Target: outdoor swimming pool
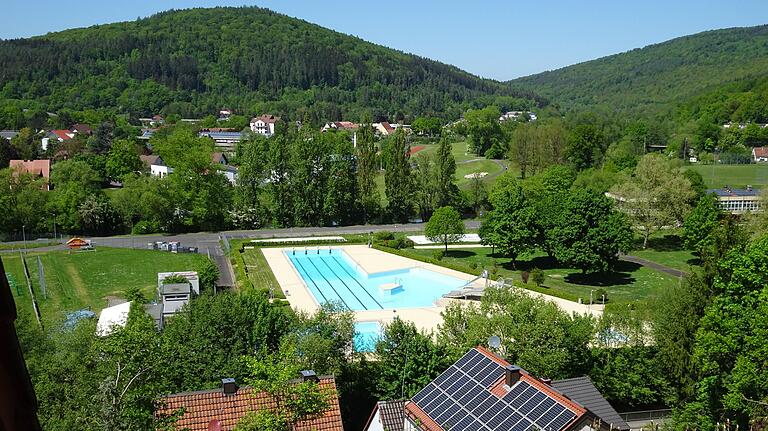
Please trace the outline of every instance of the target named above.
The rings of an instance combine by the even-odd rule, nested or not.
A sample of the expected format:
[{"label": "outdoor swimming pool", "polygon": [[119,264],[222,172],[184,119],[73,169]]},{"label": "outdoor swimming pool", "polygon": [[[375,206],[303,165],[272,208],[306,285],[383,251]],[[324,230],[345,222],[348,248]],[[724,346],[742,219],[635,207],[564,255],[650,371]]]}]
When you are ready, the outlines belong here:
[{"label": "outdoor swimming pool", "polygon": [[318,303],[339,302],[350,310],[356,311],[426,307],[432,306],[443,295],[464,285],[465,280],[421,268],[412,268],[368,274],[364,271],[340,249],[325,249],[323,250],[288,250],[284,252]]},{"label": "outdoor swimming pool", "polygon": [[376,321],[367,321],[363,322],[356,322],[354,325],[355,332],[354,339],[354,346],[356,351],[361,352],[373,352],[377,342],[381,336],[382,329],[380,323]]}]

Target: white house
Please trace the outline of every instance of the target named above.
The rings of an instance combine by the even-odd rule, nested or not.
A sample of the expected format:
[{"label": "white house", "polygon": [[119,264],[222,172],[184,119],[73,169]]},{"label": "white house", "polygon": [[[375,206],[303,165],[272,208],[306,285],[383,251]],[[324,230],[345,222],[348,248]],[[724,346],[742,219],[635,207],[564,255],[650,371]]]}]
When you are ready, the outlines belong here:
[{"label": "white house", "polygon": [[517,120],[527,114],[530,121],[535,121],[537,118],[536,114],[530,111],[509,111],[499,116],[499,121],[513,120]]},{"label": "white house", "polygon": [[251,118],[250,127],[253,132],[268,137],[274,135],[276,122],[277,122],[281,119],[273,115],[261,115],[263,116]]},{"label": "white house", "polygon": [[172,168],[167,166],[159,155],[141,155],[140,158],[146,167],[148,167],[152,176],[160,177],[164,177],[173,172]]}]

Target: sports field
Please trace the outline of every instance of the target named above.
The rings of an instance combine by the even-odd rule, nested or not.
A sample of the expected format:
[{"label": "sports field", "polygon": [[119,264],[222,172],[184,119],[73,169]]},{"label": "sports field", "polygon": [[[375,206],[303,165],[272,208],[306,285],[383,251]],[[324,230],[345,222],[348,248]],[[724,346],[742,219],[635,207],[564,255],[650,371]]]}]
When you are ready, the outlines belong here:
[{"label": "sports field", "polygon": [[748,185],[758,188],[763,188],[768,187],[768,164],[725,165],[711,165],[694,165],[687,167],[701,174],[707,187],[712,188],[721,188],[727,185],[732,187],[743,188]]}]

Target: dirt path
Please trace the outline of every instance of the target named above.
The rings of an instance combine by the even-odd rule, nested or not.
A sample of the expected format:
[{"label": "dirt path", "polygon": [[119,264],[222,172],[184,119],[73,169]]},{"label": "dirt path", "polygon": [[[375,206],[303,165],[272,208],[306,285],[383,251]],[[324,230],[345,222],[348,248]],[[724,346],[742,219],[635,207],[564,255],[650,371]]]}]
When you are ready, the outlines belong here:
[{"label": "dirt path", "polygon": [[72,286],[73,286],[75,295],[82,304],[89,304],[91,301],[86,287],[84,282],[80,276],[75,266],[71,263],[63,263],[65,273],[67,274]]}]

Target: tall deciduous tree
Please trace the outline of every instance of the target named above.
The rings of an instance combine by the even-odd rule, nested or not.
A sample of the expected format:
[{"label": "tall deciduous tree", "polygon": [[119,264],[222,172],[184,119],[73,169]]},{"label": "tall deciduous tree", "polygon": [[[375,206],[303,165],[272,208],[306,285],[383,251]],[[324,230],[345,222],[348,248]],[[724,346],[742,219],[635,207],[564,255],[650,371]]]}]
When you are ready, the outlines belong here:
[{"label": "tall deciduous tree", "polygon": [[652,232],[666,226],[671,226],[683,221],[689,209],[689,201],[694,193],[691,188],[690,182],[661,155],[655,154],[648,154],[641,159],[636,168],[633,177],[612,189],[620,207],[625,210],[633,224],[641,230],[643,235],[643,247],[645,248]]},{"label": "tall deciduous tree", "polygon": [[420,153],[414,158],[416,167],[413,177],[414,185],[415,202],[422,220],[428,220],[435,208],[437,199],[437,188],[435,172],[435,166],[433,162],[433,157],[429,154]]},{"label": "tall deciduous tree", "polygon": [[267,184],[267,192],[273,221],[276,226],[281,227],[285,227],[290,226],[293,220],[293,190],[290,173],[290,152],[291,140],[283,132],[274,136],[270,139],[269,146],[268,164],[266,169],[268,173]]},{"label": "tall deciduous tree", "polygon": [[683,236],[686,248],[695,250],[700,253],[710,246],[714,239],[711,234],[718,225],[721,217],[723,215],[716,199],[713,195],[709,195],[700,198],[695,208],[688,214],[683,225]]},{"label": "tall deciduous tree", "polygon": [[440,345],[434,343],[432,336],[418,331],[413,323],[404,321],[396,317],[392,322],[385,326],[382,336],[376,347],[375,352],[380,364],[380,370],[377,388],[380,399],[405,399],[410,398],[441,373],[451,362],[445,348]]},{"label": "tall deciduous tree", "polygon": [[403,223],[407,222],[413,210],[413,185],[411,175],[411,166],[409,160],[409,152],[410,148],[406,139],[405,133],[400,129],[395,134],[393,139],[386,148],[385,192],[388,203],[387,210],[392,220],[396,222]]},{"label": "tall deciduous tree", "polygon": [[488,288],[478,305],[450,304],[443,314],[443,323],[440,328],[439,341],[458,354],[478,345],[485,345],[490,336],[498,336],[501,340],[500,354],[510,362],[521,366],[535,375],[550,378],[564,378],[583,375],[590,368],[589,346],[594,338],[594,323],[591,317],[577,314],[569,315],[558,308],[554,303],[532,296],[521,289],[513,288]]},{"label": "tall deciduous tree", "polygon": [[318,137],[309,127],[305,127],[295,136],[291,157],[291,182],[297,186],[293,188],[294,196],[293,202],[294,224],[298,226],[315,226],[324,224],[326,216],[323,211],[324,207],[326,179],[328,174],[327,161],[329,150],[325,144],[325,140]]},{"label": "tall deciduous tree", "polygon": [[355,178],[355,170],[356,164],[351,141],[343,137],[339,138],[337,134],[324,134],[330,141],[327,146],[333,149],[330,158],[326,193],[324,197],[324,213],[328,222],[343,225],[347,225],[354,222],[359,213],[357,204],[358,190],[358,185]]},{"label": "tall deciduous tree", "polygon": [[129,140],[117,140],[111,147],[107,156],[106,163],[106,173],[109,178],[116,181],[122,181],[124,176],[140,172],[143,166],[135,144]]},{"label": "tall deciduous tree", "polygon": [[[466,130],[469,140],[470,148],[472,152],[479,156],[485,156],[497,158],[502,157],[506,154],[506,140],[499,123],[500,112],[498,108],[494,106],[489,106],[485,108],[476,110],[470,110],[465,113]],[[493,148],[491,154],[486,153]]]},{"label": "tall deciduous tree", "polygon": [[36,133],[30,128],[22,128],[17,135],[11,139],[11,145],[13,146],[18,157],[24,160],[29,160],[36,159],[40,151],[40,145],[41,143]]},{"label": "tall deciduous tree", "polygon": [[605,148],[605,138],[600,130],[597,126],[590,124],[580,124],[571,131],[566,148],[565,157],[577,170],[581,170],[596,166],[601,162]]},{"label": "tall deciduous tree", "polygon": [[458,241],[464,235],[464,225],[460,215],[453,207],[441,207],[435,211],[425,226],[425,235],[432,241],[443,243],[447,252],[449,243]]},{"label": "tall deciduous tree", "polygon": [[363,213],[363,222],[368,223],[374,219],[380,205],[378,192],[376,188],[375,180],[376,170],[376,149],[374,141],[374,134],[373,129],[370,124],[370,116],[360,126],[357,131],[356,147],[357,163],[357,174],[358,200]]},{"label": "tall deciduous tree", "polygon": [[618,261],[619,253],[629,251],[632,239],[632,231],[624,215],[615,210],[610,199],[600,194],[584,191],[574,191],[558,195],[563,202],[554,225],[544,232],[547,242],[552,245],[555,258],[563,264],[579,268],[584,272],[607,271],[612,269]]},{"label": "tall deciduous tree", "polygon": [[490,200],[493,207],[482,224],[479,233],[483,243],[491,245],[498,249],[502,253],[510,257],[514,266],[518,257],[534,250],[537,239],[536,214],[533,206],[526,198],[520,185],[516,182],[512,181],[495,190],[491,195]]},{"label": "tall deciduous tree", "polygon": [[454,182],[454,178],[456,171],[456,163],[451,151],[453,146],[446,139],[442,139],[438,145],[434,160],[435,167],[436,205],[438,207],[454,205],[459,193],[458,188]]}]

